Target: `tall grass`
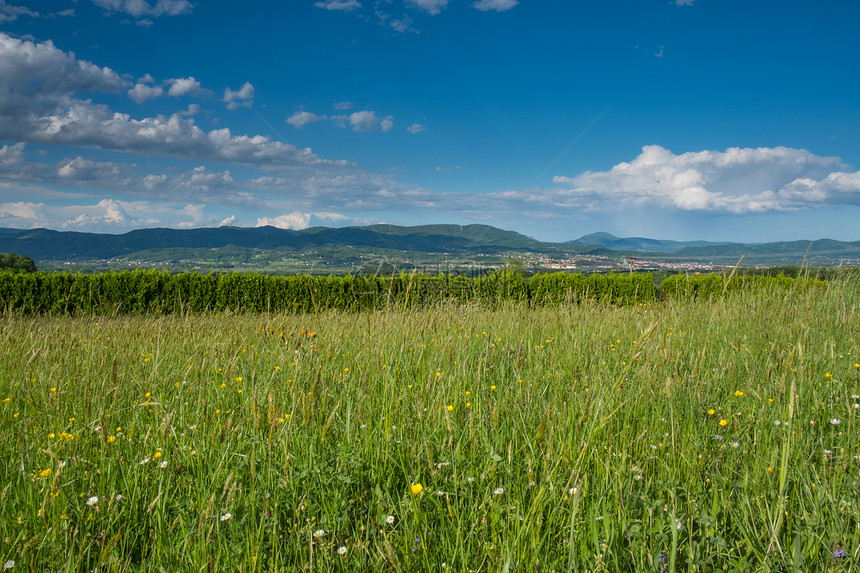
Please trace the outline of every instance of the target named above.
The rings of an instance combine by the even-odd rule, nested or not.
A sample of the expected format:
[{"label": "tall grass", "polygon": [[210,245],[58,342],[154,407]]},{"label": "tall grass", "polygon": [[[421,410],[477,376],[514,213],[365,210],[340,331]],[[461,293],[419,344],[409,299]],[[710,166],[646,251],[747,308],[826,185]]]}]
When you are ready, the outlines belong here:
[{"label": "tall grass", "polygon": [[816,292],[784,288],[735,292],[713,301],[671,301],[623,308],[588,304],[532,309],[516,305],[492,311],[471,307],[361,314],[279,315],[206,315],[100,318],[3,317],[0,332],[0,559],[22,569],[65,571],[359,571],[363,570],[550,571],[849,571],[860,557],[860,527],[858,414],[860,410],[858,285],[844,282]]}]

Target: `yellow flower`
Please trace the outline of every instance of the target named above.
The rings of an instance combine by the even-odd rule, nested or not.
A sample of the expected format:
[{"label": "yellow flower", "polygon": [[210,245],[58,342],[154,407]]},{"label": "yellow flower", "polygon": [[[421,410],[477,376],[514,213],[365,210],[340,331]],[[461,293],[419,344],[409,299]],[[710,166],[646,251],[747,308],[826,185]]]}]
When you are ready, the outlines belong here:
[{"label": "yellow flower", "polygon": [[711,408],[707,411],[708,415],[713,415],[715,412],[715,410]]},{"label": "yellow flower", "polygon": [[2,400],[2,403],[8,403],[10,400],[11,399],[7,397]]},{"label": "yellow flower", "polygon": [[828,373],[825,374],[825,377],[829,378],[832,377],[832,374],[828,372]]},{"label": "yellow flower", "polygon": [[243,377],[239,376],[235,378],[235,380],[237,383],[241,383],[243,379],[241,378]]},{"label": "yellow flower", "polygon": [[107,441],[109,443],[114,443],[116,439],[116,437],[112,435],[110,436],[108,436]]},{"label": "yellow flower", "polygon": [[493,390],[497,389],[496,388],[496,386],[495,385],[491,385],[490,389]]},{"label": "yellow flower", "polygon": [[56,392],[56,387],[52,387],[51,389],[50,387],[50,392]]},{"label": "yellow flower", "polygon": [[40,475],[42,477],[48,477],[51,475],[52,471],[49,467],[48,469],[41,470]]},{"label": "yellow flower", "polygon": [[161,457],[162,455],[163,454],[159,451],[157,451],[153,454],[153,458],[156,459]]},{"label": "yellow flower", "polygon": [[720,426],[726,426],[728,422],[727,421],[726,419],[721,419],[719,423]]},{"label": "yellow flower", "polygon": [[55,438],[55,434],[53,432],[48,434],[49,439],[53,439]]},{"label": "yellow flower", "polygon": [[420,483],[416,483],[411,485],[410,490],[413,495],[417,495],[421,493],[423,489],[423,487]]},{"label": "yellow flower", "polygon": [[146,393],[145,394],[145,398],[148,398],[152,395],[150,394],[152,393],[148,392]]},{"label": "yellow flower", "polygon": [[220,386],[220,388],[224,388],[226,387],[226,383],[222,383]]},{"label": "yellow flower", "polygon": [[471,406],[470,402],[467,402],[465,405],[466,408],[470,408]]},{"label": "yellow flower", "polygon": [[744,394],[745,393],[739,390],[734,393],[734,395],[737,397],[742,397]]},{"label": "yellow flower", "polygon": [[454,406],[452,405],[448,405],[447,408],[448,411],[451,412],[454,410]]}]

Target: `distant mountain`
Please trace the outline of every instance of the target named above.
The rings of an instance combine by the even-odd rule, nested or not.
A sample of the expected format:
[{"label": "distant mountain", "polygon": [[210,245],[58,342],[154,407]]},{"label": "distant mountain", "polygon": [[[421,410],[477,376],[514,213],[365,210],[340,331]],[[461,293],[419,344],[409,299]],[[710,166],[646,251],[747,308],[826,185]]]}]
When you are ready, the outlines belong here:
[{"label": "distant mountain", "polygon": [[728,243],[721,243],[702,241],[686,241],[660,240],[637,237],[620,238],[608,233],[599,232],[583,236],[567,243],[577,245],[601,245],[615,251],[636,251],[662,253],[675,253],[683,249],[691,247],[704,247],[724,245]]},{"label": "distant mountain", "polygon": [[0,252],[13,252],[31,257],[35,260],[95,260],[125,257],[143,251],[184,248],[201,248],[216,249],[231,246],[259,249],[292,249],[298,251],[322,247],[358,247],[439,253],[450,252],[476,253],[481,252],[497,253],[512,250],[539,252],[559,250],[558,244],[540,242],[512,231],[507,231],[484,225],[430,225],[411,227],[401,227],[390,225],[373,225],[364,227],[348,227],[338,228],[316,227],[298,231],[286,230],[268,226],[251,228],[231,227],[187,229],[141,229],[118,235],[59,231],[44,229],[21,230],[17,229],[0,229]]},{"label": "distant mountain", "polygon": [[860,241],[846,242],[829,239],[788,241],[750,244],[746,243],[660,240],[636,237],[620,238],[608,233],[593,233],[567,243],[574,245],[601,245],[620,254],[638,253],[642,256],[652,256],[659,255],[660,260],[673,259],[687,261],[710,261],[723,264],[737,262],[742,255],[746,264],[799,264],[805,260],[822,264],[831,264],[847,259],[854,261],[860,260]]}]

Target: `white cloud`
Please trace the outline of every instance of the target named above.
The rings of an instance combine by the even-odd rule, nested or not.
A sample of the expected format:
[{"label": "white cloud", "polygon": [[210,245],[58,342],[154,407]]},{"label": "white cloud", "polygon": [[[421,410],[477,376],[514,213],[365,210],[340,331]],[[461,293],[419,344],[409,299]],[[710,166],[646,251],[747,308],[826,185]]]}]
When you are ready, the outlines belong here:
[{"label": "white cloud", "polygon": [[446,7],[448,3],[448,0],[410,0],[411,3],[426,11],[432,15],[436,15],[440,13],[442,9]]},{"label": "white cloud", "polygon": [[353,129],[358,132],[369,132],[373,131],[377,128],[379,121],[374,111],[361,111],[352,113],[349,117],[349,122]]},{"label": "white cloud", "polygon": [[149,16],[158,17],[163,15],[172,16],[190,13],[193,9],[193,4],[187,0],[157,0],[153,3],[147,0],[91,0],[97,5],[107,10],[117,12],[124,12],[134,17]]},{"label": "white cloud", "polygon": [[325,116],[321,116],[305,111],[299,111],[294,114],[285,121],[299,130],[305,125],[318,121],[325,118]]},{"label": "white cloud", "polygon": [[[74,54],[61,51],[50,42],[37,43],[16,39],[0,33],[0,128],[0,140],[60,144],[183,158],[198,161],[208,160],[231,161],[253,166],[280,169],[314,164],[341,167],[349,166],[349,162],[323,160],[306,150],[259,135],[233,135],[229,129],[203,130],[185,112],[137,119],[127,114],[112,111],[108,106],[75,97],[80,93],[128,91],[129,85],[117,72],[75,58]],[[231,103],[250,102],[253,95],[253,86],[247,82],[238,92],[227,90],[224,98]],[[195,80],[180,83],[180,92],[194,85]],[[146,76],[136,84],[146,87],[152,78]],[[132,90],[131,94],[143,97],[145,93]]]},{"label": "white cloud", "polygon": [[676,7],[677,6],[692,6],[695,0],[675,0]]},{"label": "white cloud", "polygon": [[[178,97],[186,95],[195,95],[201,93],[201,84],[193,76],[188,78],[170,79],[166,81],[170,86],[167,92],[169,96]],[[251,88],[251,98],[253,95],[253,88]]]},{"label": "white cloud", "polygon": [[231,225],[236,222],[237,219],[236,216],[231,214],[230,216],[225,218],[220,221],[218,225],[219,227],[223,226],[227,226]]},{"label": "white cloud", "polygon": [[311,213],[294,212],[270,218],[266,217],[257,218],[256,227],[267,226],[271,226],[283,229],[293,229],[298,230],[307,228],[310,223]]},{"label": "white cloud", "polygon": [[5,124],[27,122],[29,116],[42,102],[67,98],[75,92],[117,92],[129,86],[116,72],[107,67],[101,68],[89,62],[76,59],[73,54],[60,51],[50,41],[39,43],[17,39],[0,32],[0,77],[3,83],[0,89],[0,131]]},{"label": "white cloud", "polygon": [[380,127],[383,132],[386,132],[393,128],[394,123],[393,122],[393,116],[388,116],[381,121],[380,122]]},{"label": "white cloud", "polygon": [[5,0],[0,0],[0,23],[12,22],[16,20],[21,16],[39,17],[39,13],[31,10],[26,7],[6,4]]},{"label": "white cloud", "polygon": [[477,9],[483,11],[487,11],[494,10],[498,12],[509,10],[518,4],[518,0],[479,0],[472,5]]},{"label": "white cloud", "polygon": [[349,109],[352,107],[352,103],[347,101],[342,101],[344,102],[338,102],[334,104],[334,109],[336,110],[340,110],[340,111]]},{"label": "white cloud", "polygon": [[351,11],[355,9],[361,8],[361,3],[357,0],[326,0],[313,3],[315,7],[322,8],[328,10],[332,10]]},{"label": "white cloud", "polygon": [[227,104],[227,108],[232,110],[236,109],[240,106],[250,107],[253,103],[254,91],[254,87],[250,82],[246,82],[238,91],[234,91],[229,88],[225,88],[223,100]]},{"label": "white cloud", "polygon": [[426,129],[424,125],[417,123],[415,123],[407,127],[407,131],[412,134],[416,134],[426,130],[424,129]]},{"label": "white cloud", "polygon": [[626,205],[652,205],[688,211],[703,211],[739,214],[772,211],[786,211],[812,208],[833,204],[860,204],[860,172],[849,173],[838,158],[816,156],[806,150],[782,147],[768,148],[731,148],[724,151],[689,152],[677,155],[658,145],[644,146],[641,154],[632,161],[621,163],[604,172],[587,172],[575,177],[556,176],[553,181],[566,187],[543,198],[566,206],[580,206],[594,211],[610,210]]},{"label": "white cloud", "polygon": [[133,88],[128,90],[128,97],[139,104],[141,104],[148,100],[160,97],[165,93],[161,86],[156,86],[148,85],[154,82],[153,78],[147,74],[144,78],[139,79]]}]

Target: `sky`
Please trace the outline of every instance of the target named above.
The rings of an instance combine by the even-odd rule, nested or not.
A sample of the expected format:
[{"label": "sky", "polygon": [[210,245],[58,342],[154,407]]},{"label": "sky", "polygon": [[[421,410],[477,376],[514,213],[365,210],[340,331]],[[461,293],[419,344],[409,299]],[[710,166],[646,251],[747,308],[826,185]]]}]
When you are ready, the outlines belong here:
[{"label": "sky", "polygon": [[258,0],[246,3],[206,0],[0,0],[0,227],[119,233],[146,227],[273,226],[292,229],[362,225],[485,224],[558,243],[596,232],[663,239],[761,242],[825,238],[860,241],[860,3],[841,0],[589,0]]}]

